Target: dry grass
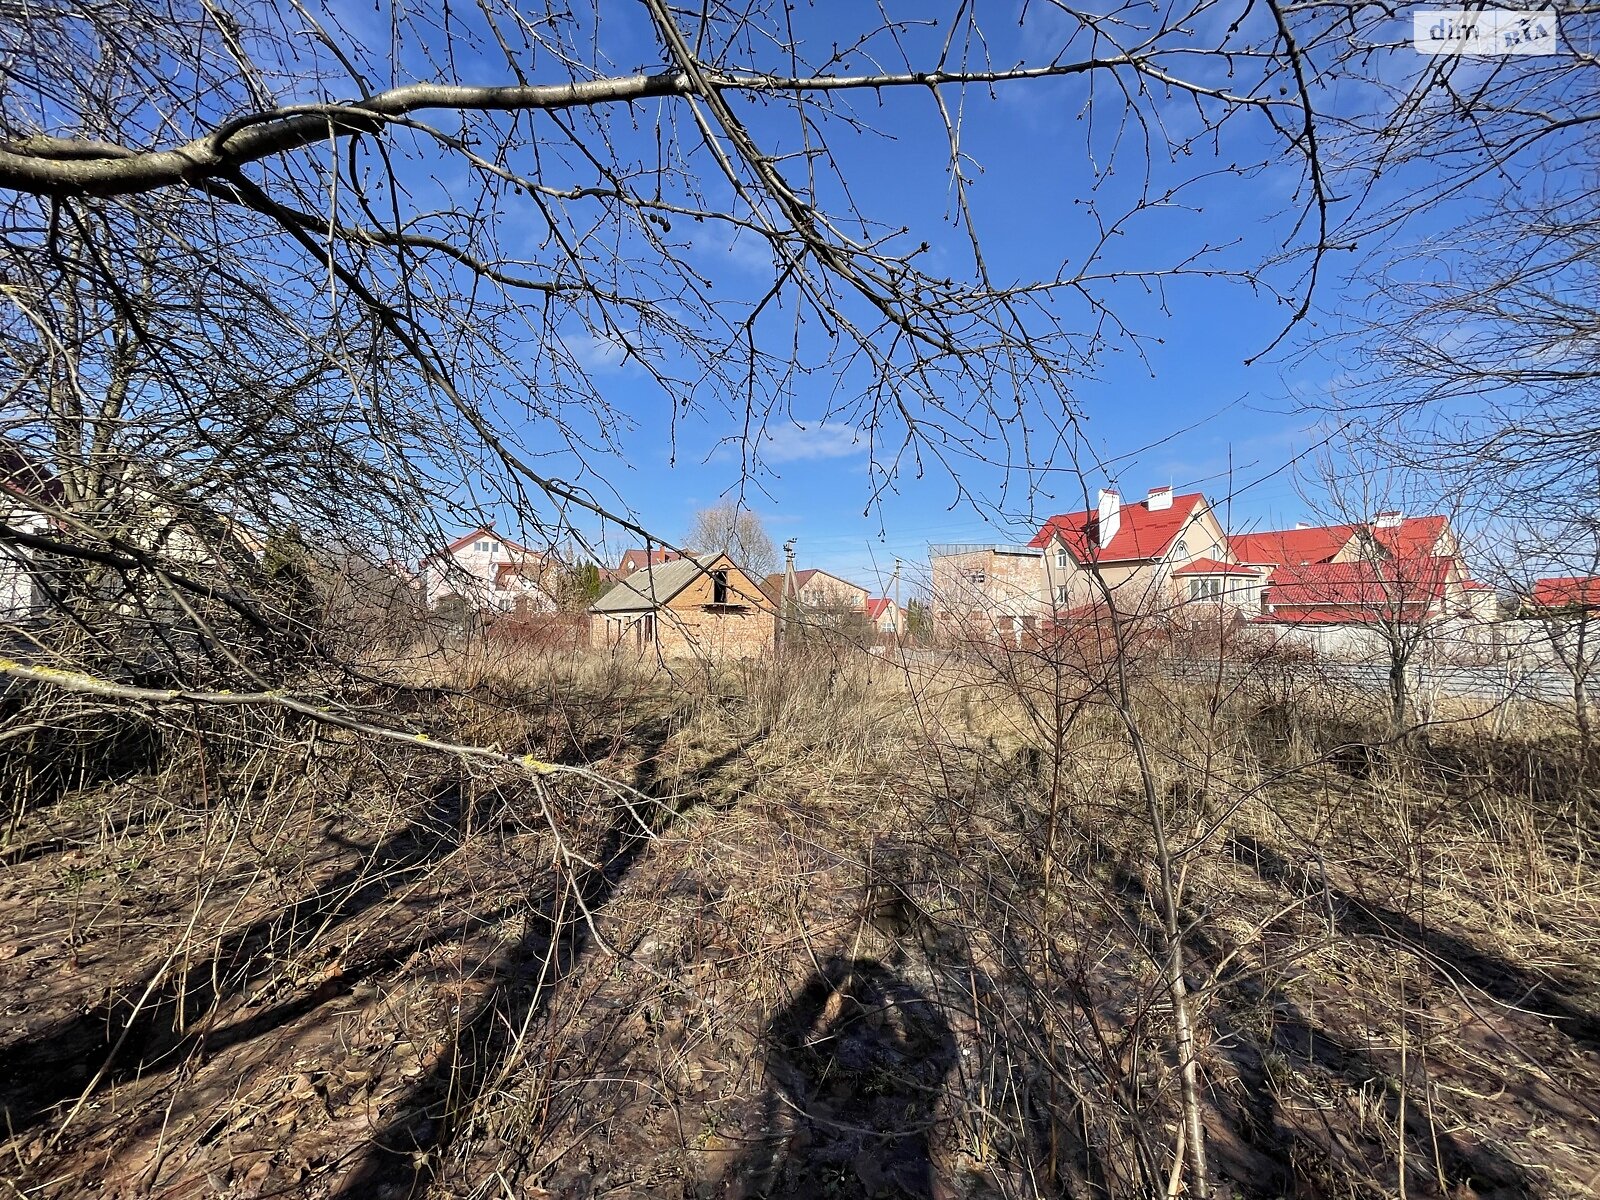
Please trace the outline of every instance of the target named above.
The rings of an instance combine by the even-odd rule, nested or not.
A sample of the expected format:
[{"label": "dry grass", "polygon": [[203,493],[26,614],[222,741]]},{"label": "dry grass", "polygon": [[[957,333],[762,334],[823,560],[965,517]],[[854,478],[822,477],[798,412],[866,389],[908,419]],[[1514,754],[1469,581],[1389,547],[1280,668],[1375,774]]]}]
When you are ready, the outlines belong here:
[{"label": "dry grass", "polygon": [[[539,1195],[1141,1195],[1166,1185],[1177,1113],[1147,827],[1125,724],[1099,703],[1044,731],[1014,684],[948,660],[899,664],[823,647],[803,661],[665,670],[609,658],[501,648],[457,654],[444,672],[410,671],[421,691],[369,698],[445,737],[590,766],[630,790],[539,779],[253,714],[163,724],[157,752],[19,795],[0,888],[0,1082],[12,1131],[0,1148],[20,1195]],[[1586,767],[1550,725],[1468,714],[1398,747],[1362,735],[1377,718],[1349,697],[1162,689],[1146,682],[1132,707],[1180,854],[1214,1174],[1224,1196],[1585,1195],[1600,1148],[1597,906]]]}]

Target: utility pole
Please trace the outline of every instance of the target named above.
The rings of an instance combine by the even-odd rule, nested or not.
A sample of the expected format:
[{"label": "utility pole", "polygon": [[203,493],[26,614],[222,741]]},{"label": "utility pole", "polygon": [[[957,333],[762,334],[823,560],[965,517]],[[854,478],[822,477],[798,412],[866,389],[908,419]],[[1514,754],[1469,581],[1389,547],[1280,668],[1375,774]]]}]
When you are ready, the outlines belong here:
[{"label": "utility pole", "polygon": [[893,575],[894,633],[897,650],[902,646],[902,620],[903,616],[900,604],[900,578],[902,567],[902,560],[896,556]]},{"label": "utility pole", "polygon": [[793,616],[793,607],[796,596],[795,573],[794,569],[796,538],[790,537],[783,545],[785,560],[784,580],[780,597],[779,634],[779,651],[786,657],[789,651],[790,626]]}]

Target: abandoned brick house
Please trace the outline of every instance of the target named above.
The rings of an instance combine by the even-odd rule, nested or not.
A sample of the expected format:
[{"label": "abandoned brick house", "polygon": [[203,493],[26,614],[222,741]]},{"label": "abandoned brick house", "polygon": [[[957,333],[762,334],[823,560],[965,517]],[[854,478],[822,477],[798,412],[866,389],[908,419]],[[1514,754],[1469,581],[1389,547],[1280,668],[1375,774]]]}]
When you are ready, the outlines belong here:
[{"label": "abandoned brick house", "polygon": [[777,606],[745,571],[723,552],[643,565],[619,582],[591,607],[591,646],[664,658],[755,658],[773,653],[777,634]]}]

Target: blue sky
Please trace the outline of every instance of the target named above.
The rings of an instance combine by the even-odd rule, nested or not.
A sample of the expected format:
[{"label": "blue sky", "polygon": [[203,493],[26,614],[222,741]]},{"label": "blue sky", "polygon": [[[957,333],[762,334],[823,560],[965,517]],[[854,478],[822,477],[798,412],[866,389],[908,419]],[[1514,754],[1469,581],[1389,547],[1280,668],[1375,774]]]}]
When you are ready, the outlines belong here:
[{"label": "blue sky", "polygon": [[[815,325],[794,335],[805,367],[756,441],[762,466],[748,474],[738,414],[711,404],[706,414],[668,419],[668,403],[647,372],[580,328],[562,338],[615,411],[616,450],[593,452],[587,462],[644,525],[671,539],[682,538],[697,508],[737,495],[762,517],[774,542],[797,538],[801,567],[822,567],[871,585],[890,576],[896,556],[921,565],[929,542],[1017,540],[1053,513],[1082,506],[1085,492],[1113,482],[1131,499],[1155,484],[1202,490],[1225,504],[1228,523],[1238,529],[1288,525],[1308,514],[1291,466],[1320,443],[1324,429],[1301,403],[1343,386],[1347,373],[1336,355],[1304,353],[1381,282],[1333,262],[1323,277],[1312,316],[1269,356],[1292,312],[1278,294],[1302,294],[1304,258],[1264,265],[1293,241],[1304,171],[1256,119],[1231,122],[1219,137],[1203,137],[1193,102],[1176,98],[1145,108],[1162,137],[1151,157],[1103,115],[1117,110],[1076,77],[945,93],[960,113],[970,199],[990,276],[1003,284],[1055,276],[1065,265],[1082,269],[1100,219],[1123,213],[1143,189],[1173,198],[1139,214],[1106,246],[1097,270],[1160,270],[1183,262],[1211,273],[1099,283],[1096,290],[1136,337],[1113,330],[1087,367],[1061,381],[1076,415],[1068,439],[1057,434],[1065,415],[1037,395],[991,445],[1009,444],[1012,470],[971,456],[920,474],[904,468],[888,482],[870,470],[858,365],[823,357]],[[966,233],[954,224],[944,128],[925,91],[839,96],[869,133],[834,122],[828,140],[854,203],[873,219],[929,243],[925,269],[962,276],[972,271]],[[729,306],[752,302],[771,283],[773,267],[763,247],[710,224],[672,235]],[[1048,60],[1066,28],[1052,9],[1009,1],[991,6],[989,51],[996,62]],[[661,59],[645,26],[608,15],[601,42],[616,71],[655,66]],[[683,105],[635,105],[607,117],[610,136],[646,152],[663,115],[683,128]],[[798,9],[799,35],[809,48],[854,27],[859,8],[842,0]],[[766,147],[794,150],[793,120],[735,100]],[[516,429],[522,446],[562,467],[563,452],[535,422]],[[1095,315],[1067,293],[1050,311],[1068,329],[1089,330]],[[777,305],[767,349],[780,355],[793,310]],[[728,199],[702,152],[697,162],[713,204]],[[594,528],[613,560],[636,538]],[[1379,70],[1401,76],[1418,68],[1405,48]],[[937,45],[942,29],[906,32],[912,45]],[[1409,36],[1409,16],[1401,15],[1394,36]],[[1030,437],[1028,461],[1020,461],[1021,434]],[[1329,103],[1363,104],[1357,91]],[[1167,146],[1194,138],[1173,160]],[[515,513],[501,511],[503,527],[516,527]],[[841,190],[824,188],[825,201],[839,202]],[[351,7],[346,23],[370,21]],[[1224,82],[1209,64],[1204,79]]]},{"label": "blue sky", "polygon": [[[645,522],[669,536],[682,534],[696,509],[741,489],[776,541],[797,538],[800,566],[821,566],[869,584],[889,577],[896,555],[921,564],[929,542],[1012,540],[1055,511],[1081,506],[1084,488],[1115,482],[1131,497],[1158,483],[1233,495],[1230,516],[1239,526],[1291,522],[1305,513],[1285,464],[1317,440],[1312,418],[1293,411],[1297,392],[1327,386],[1327,376],[1285,366],[1281,358],[1244,366],[1278,338],[1290,311],[1238,281],[1215,276],[1166,282],[1162,304],[1135,281],[1109,286],[1113,304],[1144,341],[1114,338],[1094,370],[1068,381],[1083,420],[1076,464],[1060,450],[1034,467],[1070,468],[1062,476],[1012,490],[988,513],[957,502],[957,490],[945,472],[901,477],[872,503],[867,446],[849,420],[782,422],[761,446],[765,467],[754,480],[741,479],[739,454],[716,440],[728,431],[716,422],[681,429],[676,458],[646,430],[621,490]],[[1093,169],[1080,112],[1084,89],[1074,81],[1008,84],[994,97],[972,95],[964,115],[964,148],[982,168],[971,184],[983,250],[996,279],[1023,280],[1078,260],[1092,237],[1082,211]],[[924,96],[901,95],[853,106],[892,138],[855,137],[835,147],[862,210],[923,232],[936,254],[963,270],[966,237],[951,224],[941,127]],[[1108,265],[1160,267],[1183,261],[1203,245],[1234,245],[1209,260],[1220,270],[1251,268],[1281,247],[1291,224],[1285,213],[1300,176],[1295,164],[1268,165],[1247,178],[1229,177],[1191,189],[1187,208],[1174,206],[1146,214],[1114,250]],[[737,242],[708,252],[706,266],[733,290],[771,275],[755,248]],[[636,413],[651,411],[650,387],[643,371],[600,361],[608,394]],[[795,391],[801,414],[820,414],[836,381],[819,371]],[[1001,471],[970,461],[957,465],[965,486],[999,497]],[[1157,181],[1176,179],[1218,165],[1190,160],[1154,165]],[[1221,148],[1243,159],[1264,152],[1253,136]],[[1101,175],[1101,206],[1118,209],[1118,182]],[[1280,286],[1293,286],[1300,269],[1278,271]],[[1143,174],[1136,163],[1126,168],[1130,185]]]}]

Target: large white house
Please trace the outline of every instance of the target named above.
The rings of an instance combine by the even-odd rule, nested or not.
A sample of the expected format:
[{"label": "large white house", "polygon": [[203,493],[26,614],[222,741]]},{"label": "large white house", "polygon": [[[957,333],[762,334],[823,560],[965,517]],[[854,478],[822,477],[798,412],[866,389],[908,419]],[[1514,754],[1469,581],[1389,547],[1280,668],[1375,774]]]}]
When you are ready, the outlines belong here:
[{"label": "large white house", "polygon": [[559,564],[550,555],[512,541],[485,525],[460,537],[421,562],[421,575],[427,604],[432,609],[453,595],[478,611],[519,611],[550,612],[556,608],[555,586]]}]

